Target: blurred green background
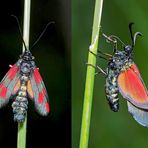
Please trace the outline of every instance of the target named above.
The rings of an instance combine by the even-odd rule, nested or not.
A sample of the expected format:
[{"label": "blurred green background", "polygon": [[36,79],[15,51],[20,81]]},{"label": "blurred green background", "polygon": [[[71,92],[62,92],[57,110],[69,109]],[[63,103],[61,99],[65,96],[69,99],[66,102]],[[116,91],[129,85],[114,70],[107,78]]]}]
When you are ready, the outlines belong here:
[{"label": "blurred green background", "polygon": [[[96,148],[100,147],[109,148],[123,148],[127,147],[134,148],[148,148],[148,129],[139,125],[132,117],[128,112],[126,102],[120,95],[120,110],[117,114],[111,111],[106,100],[104,88],[105,78],[101,74],[96,76],[95,81],[93,100],[92,111],[92,118],[91,122],[90,133],[89,148]],[[83,103],[84,91],[85,85],[86,69],[86,65],[91,36],[94,8],[95,1],[73,0],[72,3],[72,148],[78,148],[80,135],[81,122]],[[134,60],[141,72],[141,74],[146,86],[148,86],[148,71],[147,67],[148,62],[147,58],[148,54],[148,28],[148,2],[145,0],[136,1],[134,0],[111,0],[113,1],[105,0],[103,6],[103,10],[101,26],[104,33],[109,34],[113,34],[121,38],[124,43],[129,44],[131,43],[130,34],[129,35],[128,24],[133,21],[135,24],[132,31],[139,31],[143,33],[143,37],[137,39],[136,45],[134,49]],[[104,52],[112,53],[112,47],[106,43],[104,39],[100,35],[99,49]],[[101,59],[98,58],[97,62],[102,68],[106,68],[107,63]]]}]

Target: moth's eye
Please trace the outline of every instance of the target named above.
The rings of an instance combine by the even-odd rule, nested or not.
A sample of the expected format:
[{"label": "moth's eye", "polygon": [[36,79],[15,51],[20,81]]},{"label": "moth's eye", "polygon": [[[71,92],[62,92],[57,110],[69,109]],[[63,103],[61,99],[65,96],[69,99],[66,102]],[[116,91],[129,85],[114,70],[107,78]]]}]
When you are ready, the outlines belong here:
[{"label": "moth's eye", "polygon": [[132,51],[132,47],[129,45],[128,45],[124,47],[125,52],[129,53],[130,52]]}]

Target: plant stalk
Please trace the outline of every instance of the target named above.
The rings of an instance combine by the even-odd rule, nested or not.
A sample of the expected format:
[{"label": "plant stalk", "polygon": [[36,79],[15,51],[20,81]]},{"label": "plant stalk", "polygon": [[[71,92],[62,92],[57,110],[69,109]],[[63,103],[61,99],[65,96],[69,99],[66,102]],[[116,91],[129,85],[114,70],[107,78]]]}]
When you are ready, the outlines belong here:
[{"label": "plant stalk", "polygon": [[[24,15],[23,30],[23,38],[26,45],[27,49],[29,49],[29,39],[30,23],[30,14],[31,4],[31,0],[24,0]],[[27,114],[25,120],[25,121],[21,123],[18,123],[18,129],[17,144],[17,148],[26,148],[26,136],[27,120]],[[25,52],[25,48],[23,43],[22,52]]]},{"label": "plant stalk", "polygon": [[[79,148],[88,148],[89,132],[91,116],[91,110],[92,104],[93,92],[94,82],[95,72],[95,68],[91,66],[90,65],[96,65],[96,58],[95,54],[97,54],[98,43],[99,37],[100,24],[101,20],[102,10],[103,4],[103,0],[96,0],[95,4],[94,17],[93,23],[92,34],[91,44],[89,48],[89,51],[92,51],[88,53],[88,64],[90,64],[88,67],[87,65],[86,80],[85,86],[84,99],[83,109],[82,122],[81,128],[80,143]],[[94,54],[90,53],[93,52]]]}]

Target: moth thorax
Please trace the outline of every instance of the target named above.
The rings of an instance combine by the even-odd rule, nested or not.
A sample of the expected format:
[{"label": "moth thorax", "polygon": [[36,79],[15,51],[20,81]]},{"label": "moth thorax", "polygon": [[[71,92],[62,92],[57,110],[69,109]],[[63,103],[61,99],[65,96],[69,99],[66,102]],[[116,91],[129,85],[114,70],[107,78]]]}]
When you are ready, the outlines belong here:
[{"label": "moth thorax", "polygon": [[31,65],[29,63],[23,62],[22,63],[21,68],[21,72],[24,74],[29,74],[30,72]]},{"label": "moth thorax", "polygon": [[121,71],[125,71],[132,66],[133,62],[126,62],[124,66],[122,67]]}]

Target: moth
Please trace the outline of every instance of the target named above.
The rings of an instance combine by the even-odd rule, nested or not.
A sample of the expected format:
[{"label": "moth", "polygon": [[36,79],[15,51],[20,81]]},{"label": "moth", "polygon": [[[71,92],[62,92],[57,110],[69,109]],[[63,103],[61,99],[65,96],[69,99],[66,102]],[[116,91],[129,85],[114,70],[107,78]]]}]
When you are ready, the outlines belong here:
[{"label": "moth", "polygon": [[30,98],[33,102],[34,100],[35,107],[37,111],[40,115],[45,116],[50,112],[50,107],[48,101],[48,95],[43,81],[38,69],[35,64],[34,59],[34,58],[29,50],[28,49],[23,53],[21,54],[19,59],[10,69],[0,83],[0,109],[4,106],[9,102],[10,98],[13,100],[12,106],[14,115],[14,120],[18,122],[23,122],[26,116],[28,107],[28,98]]},{"label": "moth", "polygon": [[103,35],[107,40],[107,41],[111,42],[115,44],[117,43],[117,40],[120,41],[123,46],[123,50],[118,50],[116,45],[115,47],[114,45],[114,54],[112,55],[100,52],[103,55],[108,56],[108,64],[106,70],[101,69],[98,65],[97,68],[105,75],[106,79],[105,89],[106,95],[110,108],[115,112],[119,111],[119,99],[118,95],[119,93],[125,98],[127,102],[128,110],[132,115],[135,120],[140,124],[144,126],[148,126],[148,97],[147,90],[144,83],[142,79],[139,71],[136,65],[133,60],[133,50],[135,45],[136,39],[139,34],[139,36],[143,35],[139,32],[137,32],[133,35],[132,31],[132,27],[133,23],[130,23],[129,26],[130,33],[132,41],[132,45],[127,45],[122,42],[118,37],[113,35],[109,36],[108,36],[104,34]]},{"label": "moth", "polygon": [[[9,101],[11,98],[13,101],[12,105],[14,116],[14,121],[20,122],[24,122],[27,113],[28,105],[28,98],[30,98],[34,103],[36,109],[39,114],[43,116],[47,116],[50,111],[50,106],[48,100],[48,95],[43,81],[41,76],[39,72],[39,68],[37,68],[34,61],[34,57],[32,55],[30,51],[26,46],[22,36],[21,30],[19,24],[19,22],[16,16],[12,15],[16,20],[18,25],[22,40],[24,44],[25,50],[20,56],[19,60],[12,66],[0,83],[0,108],[1,108],[6,105]],[[32,47],[37,43],[42,36],[49,25],[55,22],[52,22],[48,23],[43,31]]]}]

